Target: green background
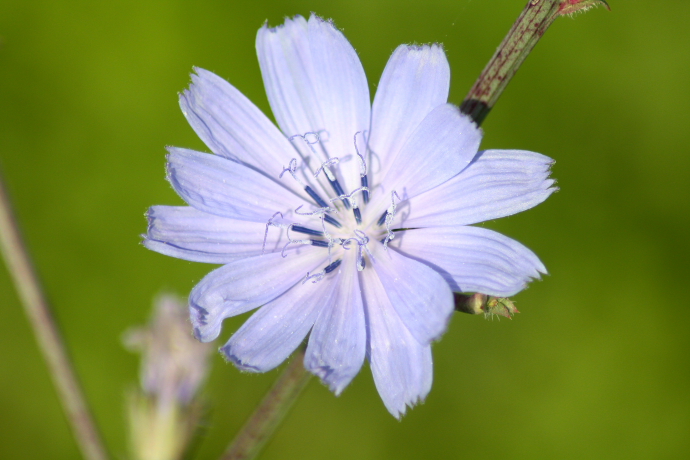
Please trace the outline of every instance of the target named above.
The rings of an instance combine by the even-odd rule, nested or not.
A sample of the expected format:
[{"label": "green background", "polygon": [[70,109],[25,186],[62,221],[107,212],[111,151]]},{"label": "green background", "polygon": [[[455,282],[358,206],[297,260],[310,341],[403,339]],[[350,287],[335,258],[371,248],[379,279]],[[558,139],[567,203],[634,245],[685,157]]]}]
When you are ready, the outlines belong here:
[{"label": "green background", "polygon": [[[553,173],[562,189],[543,204],[523,214],[485,224],[526,244],[541,257],[551,274],[514,298],[521,312],[514,320],[491,321],[457,313],[443,339],[434,346],[435,381],[428,399],[399,422],[387,413],[377,394],[367,367],[338,399],[313,380],[262,458],[267,459],[388,459],[451,458],[486,459],[680,458],[690,454],[689,280],[690,238],[690,126],[690,1],[611,0],[612,12],[601,9],[557,21],[533,52],[483,126],[485,148],[520,148],[543,153],[557,160]],[[451,102],[459,103],[525,4],[525,0],[131,1],[0,1],[0,164],[28,243],[112,457],[127,458],[123,396],[137,378],[138,358],[120,345],[124,329],[147,321],[153,296],[165,289],[184,295],[212,266],[176,260],[145,250],[139,243],[146,224],[143,214],[149,205],[182,203],[164,179],[164,145],[204,149],[178,108],[176,95],[188,85],[192,65],[212,70],[230,81],[268,114],[269,110],[254,50],[255,33],[265,20],[277,26],[285,15],[317,13],[334,19],[360,54],[373,91],[390,53],[400,43],[444,42],[452,70]],[[4,264],[0,269],[0,459],[80,458]],[[278,374],[243,375],[217,355],[205,396],[213,408],[199,458],[215,460]],[[223,340],[242,323],[244,317],[226,321]]]}]

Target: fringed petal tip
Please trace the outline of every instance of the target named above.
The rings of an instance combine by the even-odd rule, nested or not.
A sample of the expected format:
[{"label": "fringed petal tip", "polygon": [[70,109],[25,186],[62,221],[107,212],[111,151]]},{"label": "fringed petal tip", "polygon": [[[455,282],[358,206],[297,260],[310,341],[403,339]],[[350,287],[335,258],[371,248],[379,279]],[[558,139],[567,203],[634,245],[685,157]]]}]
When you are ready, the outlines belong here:
[{"label": "fringed petal tip", "polygon": [[232,363],[235,367],[241,371],[251,373],[260,373],[265,372],[268,370],[258,366],[253,365],[247,362],[242,361],[242,359],[233,353],[232,345],[229,343],[218,349],[220,353],[226,362]]},{"label": "fringed petal tip", "polygon": [[425,403],[426,395],[422,396],[417,396],[410,400],[405,402],[399,407],[394,408],[392,407],[386,407],[391,415],[393,415],[398,421],[402,421],[402,419],[406,414],[408,409],[412,409],[416,406]]},{"label": "fringed petal tip", "polygon": [[155,211],[154,210],[155,206],[151,206],[145,211],[144,216],[146,218],[147,222],[147,233],[150,231],[154,216]]},{"label": "fringed petal tip", "polygon": [[[427,345],[424,356],[408,356],[409,362],[405,365],[396,369],[389,369],[389,373],[385,375],[380,373],[375,375],[375,383],[384,404],[389,413],[399,420],[406,414],[407,410],[424,403],[431,388],[432,376],[431,353]],[[397,373],[403,370],[403,374]]]},{"label": "fringed petal tip", "polygon": [[332,367],[325,365],[321,366],[309,367],[305,366],[310,372],[321,380],[323,384],[327,386],[331,392],[333,392],[335,396],[339,396],[351,381],[351,378],[347,379],[337,375]]},{"label": "fringed petal tip", "polygon": [[265,20],[258,32],[259,35],[263,33],[280,33],[281,31],[297,25],[305,26],[307,24],[307,20],[301,15],[298,14],[291,17],[286,15],[284,18],[284,22],[275,26],[270,26],[268,20]]},{"label": "fringed petal tip", "polygon": [[194,337],[201,342],[207,343],[213,341],[219,336],[221,329],[221,325],[219,321],[214,321],[209,324],[209,311],[200,306],[190,303],[189,308],[190,318],[193,328]]},{"label": "fringed petal tip", "polygon": [[288,29],[295,26],[304,26],[310,22],[317,21],[320,23],[324,23],[332,27],[337,30],[333,19],[329,18],[324,18],[313,12],[311,12],[308,20],[303,16],[298,14],[291,17],[286,15],[284,18],[284,22],[275,26],[270,26],[268,20],[265,20],[258,32],[263,33],[267,32],[274,33],[278,33],[285,29]]},{"label": "fringed petal tip", "polygon": [[329,25],[334,28],[337,29],[337,28],[333,19],[331,18],[325,18],[320,16],[314,12],[310,13],[309,21],[319,21],[320,23],[324,23]]},{"label": "fringed petal tip", "polygon": [[407,48],[407,50],[412,51],[425,51],[430,49],[444,51],[444,45],[439,42],[433,42],[431,43],[424,43],[420,44],[416,43],[401,44],[398,48],[403,47]]}]

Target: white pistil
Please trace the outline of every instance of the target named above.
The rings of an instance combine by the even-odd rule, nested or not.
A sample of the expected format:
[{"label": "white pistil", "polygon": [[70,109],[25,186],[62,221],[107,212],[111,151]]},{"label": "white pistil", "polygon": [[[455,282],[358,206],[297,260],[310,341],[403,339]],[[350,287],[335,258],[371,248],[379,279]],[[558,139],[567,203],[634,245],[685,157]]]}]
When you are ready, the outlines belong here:
[{"label": "white pistil", "polygon": [[321,165],[314,174],[314,178],[317,178],[321,171],[324,171],[327,177],[330,182],[334,182],[336,179],[329,166],[337,165],[340,161],[338,157],[334,157],[321,164]]},{"label": "white pistil", "polygon": [[387,250],[387,246],[388,242],[394,239],[395,235],[392,231],[390,226],[395,216],[396,208],[395,197],[400,201],[400,197],[394,189],[391,194],[391,205],[388,209],[386,214],[385,223],[387,232],[387,236],[384,240],[384,250]]},{"label": "white pistil", "polygon": [[273,219],[278,215],[280,215],[281,219],[283,218],[283,214],[280,212],[275,212],[272,217],[267,221],[265,231],[262,247],[262,251],[261,254],[262,256],[265,252],[265,247],[267,239],[269,226],[274,226],[278,227],[280,226],[273,223]]}]

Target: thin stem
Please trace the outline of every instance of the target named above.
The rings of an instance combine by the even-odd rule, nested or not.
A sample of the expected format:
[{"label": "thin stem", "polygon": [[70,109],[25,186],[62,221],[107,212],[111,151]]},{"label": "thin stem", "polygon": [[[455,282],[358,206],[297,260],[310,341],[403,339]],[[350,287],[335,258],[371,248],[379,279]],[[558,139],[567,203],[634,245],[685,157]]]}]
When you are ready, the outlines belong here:
[{"label": "thin stem", "polygon": [[34,331],[39,348],[46,361],[55,386],[78,444],[84,457],[88,460],[106,460],[107,456],[72,366],[65,346],[42,290],[25,246],[22,241],[17,224],[12,212],[9,198],[0,175],[0,250],[3,254],[10,274],[13,280],[31,326]]},{"label": "thin stem", "polygon": [[220,460],[248,460],[256,457],[273,434],[295,401],[309,381],[311,375],[304,367],[303,361],[305,351],[304,347],[300,347],[273,386],[240,431]]},{"label": "thin stem", "polygon": [[605,1],[601,0],[530,0],[471,89],[461,105],[461,111],[471,116],[476,123],[480,125],[493,107],[503,91],[536,44],[557,17],[566,14],[571,14],[579,10],[583,11],[598,4],[608,7]]}]

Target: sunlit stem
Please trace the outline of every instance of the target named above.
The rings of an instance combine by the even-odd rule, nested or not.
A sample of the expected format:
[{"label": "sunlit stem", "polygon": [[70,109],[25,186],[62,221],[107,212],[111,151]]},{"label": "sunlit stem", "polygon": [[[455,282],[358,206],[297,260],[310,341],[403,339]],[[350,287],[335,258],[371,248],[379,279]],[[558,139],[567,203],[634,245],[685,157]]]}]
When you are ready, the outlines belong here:
[{"label": "sunlit stem", "polygon": [[600,3],[608,8],[608,4],[602,0],[530,0],[471,89],[461,105],[461,111],[470,116],[480,126],[495,104],[505,88],[536,44],[552,23],[560,16],[585,10]]},{"label": "sunlit stem", "polygon": [[26,314],[34,331],[39,348],[45,359],[58,394],[82,454],[88,460],[107,460],[106,452],[69,358],[68,353],[30,260],[27,249],[23,242],[11,207],[9,198],[0,175],[0,248]]},{"label": "sunlit stem", "polygon": [[306,347],[301,346],[295,353],[291,361],[285,368],[280,376],[235,438],[221,458],[223,460],[247,460],[256,458],[289,411],[294,402],[308,383],[311,375],[305,368],[303,362]]}]

